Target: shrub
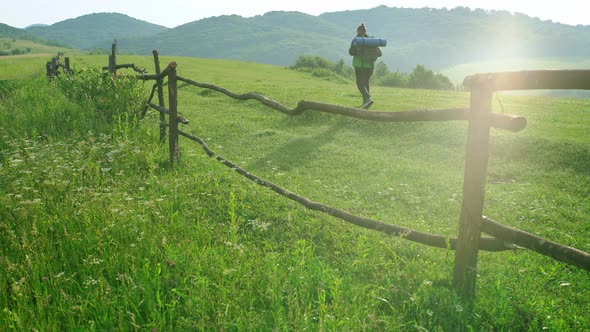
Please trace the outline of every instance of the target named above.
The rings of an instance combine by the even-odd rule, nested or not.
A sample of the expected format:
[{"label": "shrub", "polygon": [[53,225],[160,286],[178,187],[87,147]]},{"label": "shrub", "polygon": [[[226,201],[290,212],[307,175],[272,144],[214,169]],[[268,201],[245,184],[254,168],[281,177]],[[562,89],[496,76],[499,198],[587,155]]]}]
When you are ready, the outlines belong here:
[{"label": "shrub", "polygon": [[347,66],[342,58],[336,64],[334,68],[335,72],[341,76],[342,76],[349,79],[354,77],[354,70],[351,66]]},{"label": "shrub", "polygon": [[408,75],[404,73],[401,73],[397,72],[393,73],[389,72],[381,76],[377,76],[377,79],[376,84],[381,86],[394,87],[403,87],[407,86],[408,82]]},{"label": "shrub", "polygon": [[455,89],[455,86],[448,77],[440,73],[438,73],[435,75],[435,79],[439,82],[440,89],[448,90],[452,90]]},{"label": "shrub", "polygon": [[375,77],[378,79],[383,77],[390,73],[388,66],[382,61],[380,61],[375,64],[374,73]]},{"label": "shrub", "polygon": [[322,57],[313,55],[304,55],[297,58],[295,65],[290,68],[295,69],[300,69],[307,68],[305,69],[314,68],[320,68],[329,69],[335,67],[333,63],[326,59]]},{"label": "shrub", "polygon": [[299,57],[296,61],[295,65],[291,66],[290,69],[298,70],[298,71],[311,73],[313,76],[325,79],[334,80],[338,82],[347,82],[347,80],[354,77],[354,71],[351,67],[347,66],[342,59],[337,63],[334,63],[322,57],[313,55],[305,55]]},{"label": "shrub", "polygon": [[116,123],[120,126],[124,124],[127,127],[136,123],[141,117],[144,99],[142,83],[134,78],[120,77],[115,79],[109,74],[103,73],[99,68],[79,71],[74,76],[62,75],[57,78],[57,84],[70,100],[74,100],[93,110],[95,115],[104,121],[111,124]]},{"label": "shrub", "polygon": [[[396,72],[390,72],[388,66],[382,61],[375,63],[374,74],[375,84],[380,86],[418,88],[426,89],[449,90],[455,89],[450,79],[442,74],[436,73],[422,65],[417,65],[411,74]],[[342,58],[336,64],[322,57],[315,55],[306,55],[298,57],[294,65],[288,68],[308,73],[316,77],[342,83],[346,83],[355,77],[354,70],[351,66],[347,66]]]},{"label": "shrub", "polygon": [[432,70],[426,68],[422,65],[417,65],[412,72],[409,77],[408,83],[408,87],[413,88],[433,89],[442,90],[450,90],[454,88],[454,86],[451,82],[449,78],[439,73],[435,74]]}]

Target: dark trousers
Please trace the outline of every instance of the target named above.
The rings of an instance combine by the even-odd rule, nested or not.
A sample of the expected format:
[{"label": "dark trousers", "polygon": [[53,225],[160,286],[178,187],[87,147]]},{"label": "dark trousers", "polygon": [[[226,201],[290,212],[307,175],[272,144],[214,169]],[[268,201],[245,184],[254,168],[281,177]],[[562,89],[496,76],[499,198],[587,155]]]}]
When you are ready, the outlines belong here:
[{"label": "dark trousers", "polygon": [[363,98],[363,103],[370,99],[370,87],[369,82],[371,77],[373,73],[373,68],[355,68],[356,80],[357,87],[361,94]]}]

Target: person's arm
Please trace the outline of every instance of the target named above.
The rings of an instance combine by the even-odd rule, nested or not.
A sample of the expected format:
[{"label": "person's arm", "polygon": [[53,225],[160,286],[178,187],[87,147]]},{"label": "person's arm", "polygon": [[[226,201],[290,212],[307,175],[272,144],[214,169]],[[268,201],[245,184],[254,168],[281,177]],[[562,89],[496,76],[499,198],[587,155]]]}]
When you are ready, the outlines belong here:
[{"label": "person's arm", "polygon": [[358,55],[358,49],[355,44],[353,38],[353,40],[350,45],[349,50],[349,55],[354,56]]}]

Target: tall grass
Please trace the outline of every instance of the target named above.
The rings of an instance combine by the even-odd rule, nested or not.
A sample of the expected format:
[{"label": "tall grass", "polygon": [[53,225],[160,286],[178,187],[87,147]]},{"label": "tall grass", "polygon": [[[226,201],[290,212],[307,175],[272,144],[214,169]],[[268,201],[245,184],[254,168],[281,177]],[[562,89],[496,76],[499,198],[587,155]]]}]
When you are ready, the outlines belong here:
[{"label": "tall grass", "polygon": [[[590,329],[588,273],[527,251],[480,254],[477,301],[470,304],[459,300],[450,286],[454,252],[430,248],[355,227],[301,207],[247,181],[205,155],[187,140],[181,140],[182,160],[175,170],[168,169],[166,147],[157,145],[157,119],[151,114],[141,122],[132,116],[107,119],[97,115],[96,94],[78,94],[42,79],[17,83],[0,97],[0,249],[0,330],[306,330],[319,331],[366,330],[581,330]],[[180,90],[180,111],[192,122],[184,129],[205,138],[212,149],[253,172],[308,197],[365,216],[454,237],[460,210],[465,124],[378,124],[312,113],[293,118],[274,113],[254,102],[238,102],[185,85]],[[494,131],[486,214],[498,220],[589,251],[587,220],[590,215],[587,131],[582,129],[587,101],[509,97],[502,100],[507,112],[529,117],[529,130],[517,135]],[[181,76],[224,86],[238,92],[257,91],[290,106],[303,98],[347,105],[358,101],[354,88],[319,80],[277,67],[212,60],[180,59]],[[468,94],[379,88],[374,90],[377,110],[460,107],[468,101]],[[133,96],[140,87],[125,86],[123,92]],[[99,95],[116,101],[106,88]]]},{"label": "tall grass", "polygon": [[47,85],[47,79],[42,76],[20,81],[4,81],[6,86],[0,90],[0,96],[3,100],[3,111],[0,115],[3,125],[4,133],[10,136],[35,138],[40,136],[46,139],[50,137],[60,138],[81,135],[89,131],[106,133],[118,131],[127,132],[136,125],[143,112],[143,90],[142,85],[139,81],[125,78],[114,80],[108,75],[104,75],[98,69],[82,70],[73,76],[61,75],[53,82]]}]

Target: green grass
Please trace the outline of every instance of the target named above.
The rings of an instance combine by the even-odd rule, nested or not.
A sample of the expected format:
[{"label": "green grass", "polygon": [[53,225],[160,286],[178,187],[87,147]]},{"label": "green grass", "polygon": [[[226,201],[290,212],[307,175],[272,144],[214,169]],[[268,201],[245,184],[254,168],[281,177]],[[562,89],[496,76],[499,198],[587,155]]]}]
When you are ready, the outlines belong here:
[{"label": "green grass", "polygon": [[[16,39],[8,38],[0,38],[0,43],[6,50],[19,49],[23,49],[28,48],[31,50],[29,55],[42,55],[50,58],[54,56],[59,52],[79,52],[71,49],[66,49],[63,47],[50,46],[38,43],[33,41],[27,40]],[[6,48],[6,46],[10,46],[10,48]]]},{"label": "green grass", "polygon": [[[480,253],[476,301],[472,304],[463,303],[450,288],[455,252],[427,247],[353,226],[328,216],[308,210],[249,181],[205,155],[197,145],[181,137],[181,162],[172,170],[168,169],[166,145],[157,145],[157,115],[151,113],[136,130],[114,130],[94,120],[85,102],[67,99],[56,86],[41,79],[17,83],[0,96],[0,283],[0,330],[310,330],[314,331],[401,330],[590,330],[588,273],[530,251]],[[241,102],[193,86],[180,85],[179,111],[192,122],[182,129],[205,139],[211,149],[251,172],[308,198],[367,217],[446,236],[456,236],[461,205],[466,123],[376,123],[311,112],[293,118],[267,108],[254,101]],[[495,220],[589,252],[590,138],[587,126],[589,99],[501,96],[494,103],[494,110],[526,116],[530,125],[519,134],[493,130],[485,214]],[[239,93],[256,91],[293,108],[301,99],[353,106],[361,103],[354,85],[327,81],[283,68],[252,63],[162,56],[162,64],[176,60],[181,77],[218,85]],[[468,107],[469,93],[374,88],[374,111]],[[105,66],[106,56],[71,56],[74,66]],[[153,72],[150,57],[119,57],[119,63],[134,63]]]},{"label": "green grass", "polygon": [[24,79],[29,78],[38,74],[44,74],[46,63],[56,56],[58,52],[68,53],[68,57],[77,54],[83,54],[83,52],[64,48],[45,45],[26,40],[14,40],[10,38],[0,38],[0,45],[7,43],[11,45],[11,49],[22,49],[29,48],[32,52],[22,55],[0,56],[0,80],[7,80]]}]

